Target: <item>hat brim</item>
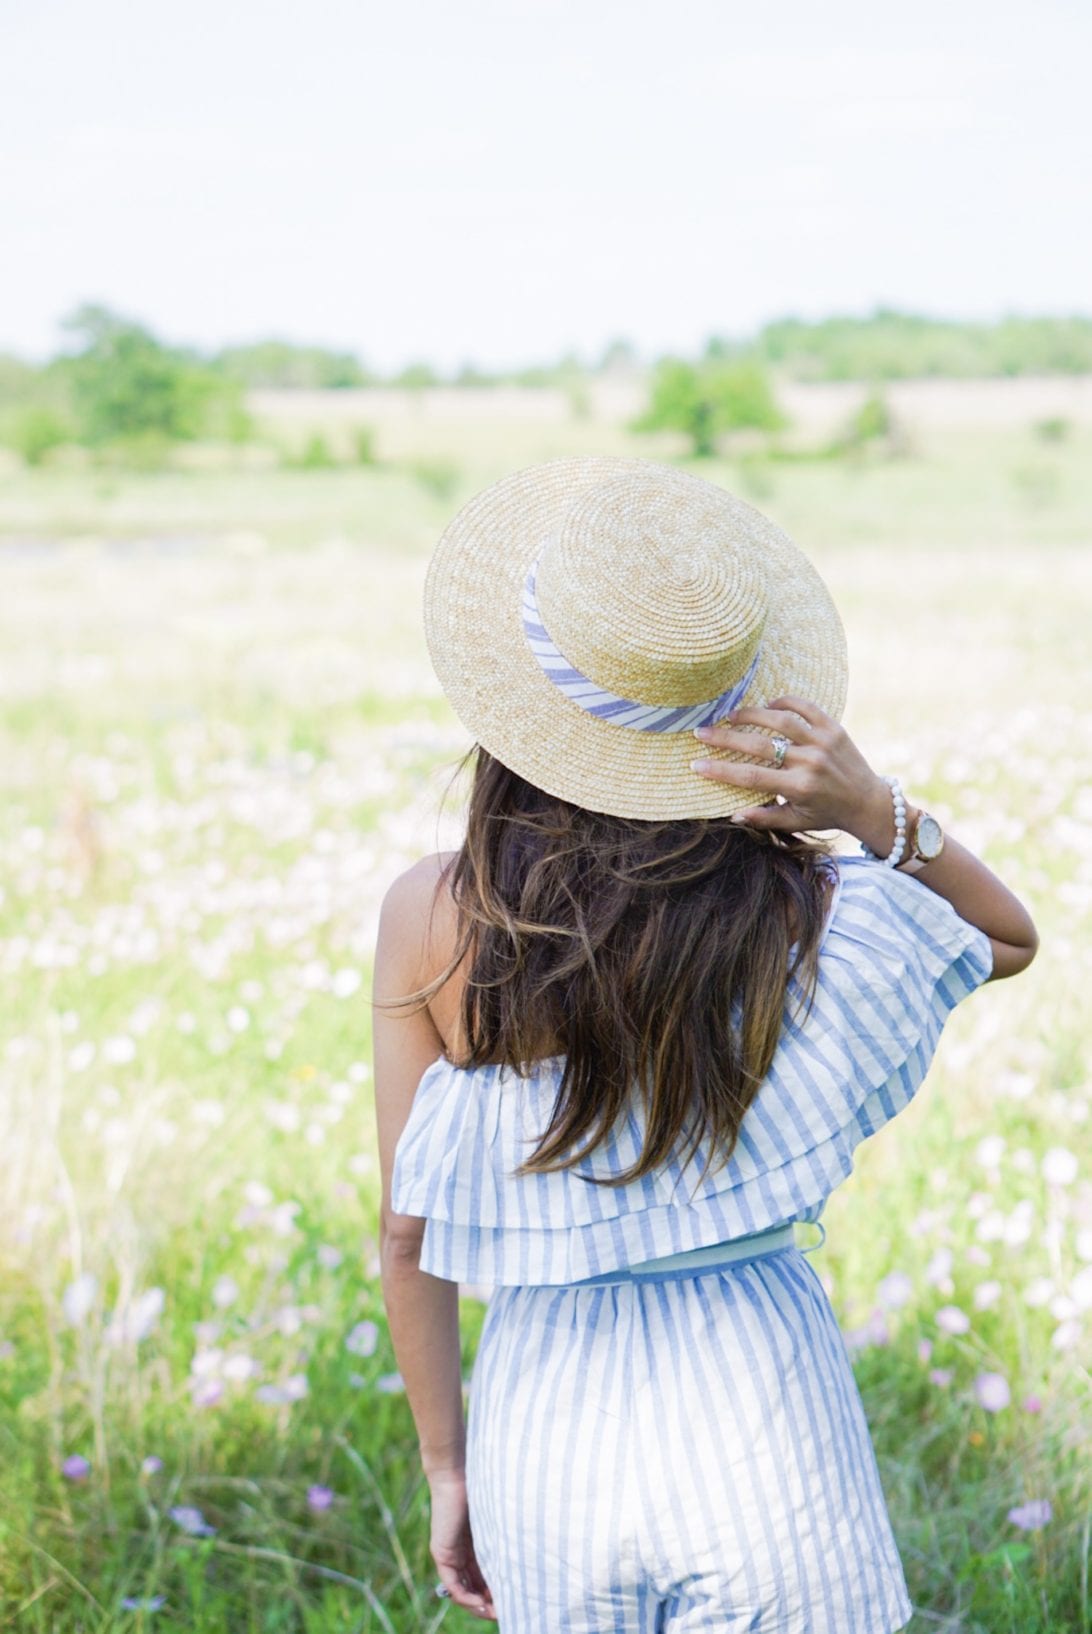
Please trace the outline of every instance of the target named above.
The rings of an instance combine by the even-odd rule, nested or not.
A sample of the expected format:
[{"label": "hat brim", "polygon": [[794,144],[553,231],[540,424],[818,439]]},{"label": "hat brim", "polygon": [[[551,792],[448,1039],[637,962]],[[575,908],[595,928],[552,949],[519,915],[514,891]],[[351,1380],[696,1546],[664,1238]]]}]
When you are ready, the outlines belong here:
[{"label": "hat brim", "polygon": [[[648,820],[726,815],[769,799],[772,794],[716,781],[691,770],[696,755],[734,762],[763,759],[701,745],[690,732],[653,734],[594,718],[550,681],[529,648],[521,621],[523,581],[545,537],[558,527],[569,506],[583,491],[633,468],[648,469],[648,462],[606,456],[556,459],[511,473],[472,498],[449,523],[435,549],[424,583],[424,619],[427,644],[439,680],[457,716],[479,744],[503,764],[545,792],[595,812]],[[758,669],[740,707],[764,707],[769,700],[787,694],[809,699],[837,720],[845,707],[847,657],[844,627],[826,585],[802,551],[764,515],[730,496],[746,515],[747,526],[760,541],[766,566],[769,607]]]}]

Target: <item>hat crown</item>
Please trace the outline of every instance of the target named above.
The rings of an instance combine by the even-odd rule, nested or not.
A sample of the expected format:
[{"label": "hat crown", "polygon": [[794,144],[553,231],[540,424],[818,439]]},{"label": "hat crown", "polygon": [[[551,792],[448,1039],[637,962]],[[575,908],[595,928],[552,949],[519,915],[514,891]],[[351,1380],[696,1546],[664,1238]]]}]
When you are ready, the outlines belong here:
[{"label": "hat crown", "polygon": [[541,545],[536,576],[538,607],[551,639],[570,664],[603,689],[643,704],[666,706],[697,704],[719,694],[744,675],[758,648],[768,609],[765,562],[755,537],[754,511],[702,479],[662,468],[627,471],[578,494]]}]

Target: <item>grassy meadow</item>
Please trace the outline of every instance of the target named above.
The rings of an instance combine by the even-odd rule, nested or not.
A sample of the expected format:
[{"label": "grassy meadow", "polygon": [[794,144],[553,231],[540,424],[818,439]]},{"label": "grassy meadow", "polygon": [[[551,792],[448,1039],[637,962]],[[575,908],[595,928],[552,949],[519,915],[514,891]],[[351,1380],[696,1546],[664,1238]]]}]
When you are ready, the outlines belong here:
[{"label": "grassy meadow", "polygon": [[[377,1167],[370,1087],[368,970],[379,902],[392,876],[423,852],[458,842],[458,790],[440,807],[465,739],[432,678],[419,622],[420,587],[431,544],[462,500],[516,465],[593,450],[684,460],[673,436],[635,438],[609,416],[492,409],[486,393],[475,416],[405,413],[377,422],[376,465],[334,470],[193,469],[154,474],[7,467],[0,476],[0,1150],[0,1626],[38,1634],[147,1629],[166,1634],[402,1634],[479,1626],[432,1593],[426,1489],[383,1315],[377,1267]],[[755,450],[693,467],[768,511],[815,559],[841,606],[851,650],[847,725],[878,771],[892,771],[1029,903],[1043,942],[1027,974],[980,990],[950,1020],[934,1070],[910,1109],[858,1151],[856,1172],[827,1204],[827,1244],[811,1258],[833,1299],[854,1358],[922,1634],[1090,1634],[1092,1267],[1092,720],[1084,693],[1092,618],[1092,417],[1050,441],[1017,416],[920,417],[900,459],[772,460]],[[467,1377],[487,1290],[462,1290]]]}]

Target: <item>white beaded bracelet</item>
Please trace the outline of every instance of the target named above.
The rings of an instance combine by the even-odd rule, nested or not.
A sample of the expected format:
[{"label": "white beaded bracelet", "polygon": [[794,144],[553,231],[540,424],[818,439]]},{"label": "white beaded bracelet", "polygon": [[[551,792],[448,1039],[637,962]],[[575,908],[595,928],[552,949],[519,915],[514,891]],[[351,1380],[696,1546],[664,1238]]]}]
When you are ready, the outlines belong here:
[{"label": "white beaded bracelet", "polygon": [[891,789],[896,832],[893,846],[887,857],[882,859],[862,841],[861,850],[867,858],[881,862],[882,866],[893,868],[898,864],[904,851],[906,836],[906,806],[900,783],[897,777],[885,775],[883,779]]}]

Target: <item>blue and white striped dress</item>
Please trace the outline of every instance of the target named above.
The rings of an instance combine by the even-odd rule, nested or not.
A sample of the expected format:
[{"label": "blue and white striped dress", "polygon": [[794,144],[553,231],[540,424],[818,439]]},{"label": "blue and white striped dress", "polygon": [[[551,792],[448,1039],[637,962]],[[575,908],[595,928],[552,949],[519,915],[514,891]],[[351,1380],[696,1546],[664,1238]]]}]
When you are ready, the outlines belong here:
[{"label": "blue and white striped dress", "polygon": [[420,1267],[441,1278],[493,1288],[469,1387],[466,1482],[475,1547],[505,1634],[677,1634],[701,1629],[753,1634],[889,1634],[907,1623],[912,1610],[851,1362],[829,1298],[798,1245],[710,1270],[581,1287],[580,1280],[797,1221],[818,1221],[830,1193],[852,1172],[854,1149],[907,1105],[926,1075],[948,1013],[992,971],[990,941],[927,886],[865,858],[840,857],[812,1009],[803,1017],[794,980],[774,1064],[744,1119],[733,1158],[699,1185],[704,1146],[684,1173],[677,1162],[618,1189],[588,1185],[580,1175],[616,1173],[636,1159],[642,1141],[638,1109],[619,1120],[607,1143],[573,1169],[516,1177],[511,1171],[533,1149],[553,1110],[560,1060],[541,1061],[527,1078],[501,1066],[462,1071],[442,1058],[425,1072],[394,1156],[392,1208],[425,1219]]}]

